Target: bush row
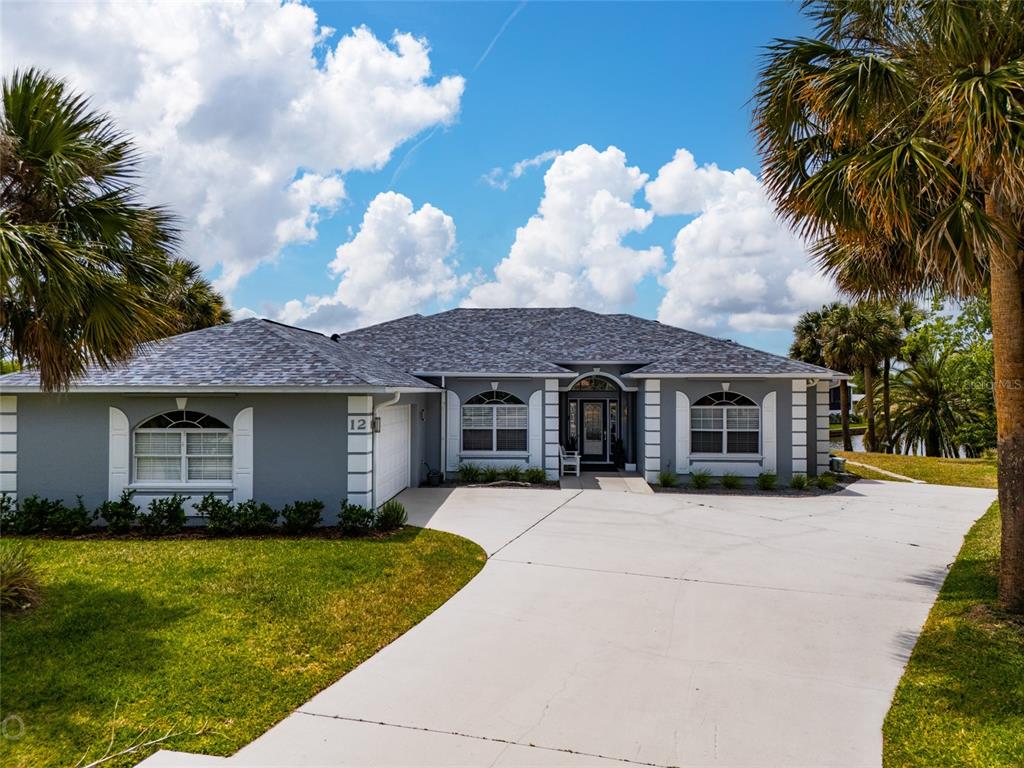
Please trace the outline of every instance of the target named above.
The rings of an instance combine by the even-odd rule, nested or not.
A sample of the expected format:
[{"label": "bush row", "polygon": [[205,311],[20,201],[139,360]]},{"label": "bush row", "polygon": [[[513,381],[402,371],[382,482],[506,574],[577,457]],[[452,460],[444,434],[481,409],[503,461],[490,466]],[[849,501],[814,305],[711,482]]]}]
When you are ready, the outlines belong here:
[{"label": "bush row", "polygon": [[[837,481],[832,473],[823,473],[815,478],[811,478],[804,474],[793,474],[788,487],[798,490],[804,490],[814,486],[823,490],[833,489]],[[703,470],[694,470],[690,475],[689,487],[699,490],[709,488],[713,478],[710,472]],[[765,491],[775,490],[778,486],[778,477],[772,473],[761,473],[755,478],[758,489]],[[743,480],[740,476],[732,473],[724,473],[718,478],[722,488],[735,490],[743,487]],[[659,473],[659,485],[663,487],[675,487],[679,485],[679,478],[673,471],[664,470]]]},{"label": "bush row", "polygon": [[532,484],[543,484],[547,482],[547,477],[544,469],[537,467],[523,468],[517,465],[502,469],[494,467],[482,467],[470,464],[461,464],[458,470],[460,482],[469,484],[482,483],[492,483],[501,480],[516,482],[524,482]]},{"label": "bush row", "polygon": [[[179,494],[153,499],[144,511],[132,501],[133,491],[125,490],[117,501],[104,501],[96,510],[89,512],[79,495],[76,505],[68,507],[60,500],[52,500],[32,495],[15,503],[7,494],[0,496],[0,532],[21,535],[44,533],[70,535],[82,533],[97,525],[101,518],[110,533],[123,534],[138,526],[147,535],[158,536],[182,531],[186,524],[185,497]],[[308,533],[321,524],[325,504],[319,500],[298,500],[277,511],[267,503],[251,500],[233,504],[210,493],[195,505],[196,514],[205,520],[207,533],[224,536],[266,533],[277,530],[290,534]],[[406,523],[407,515],[403,505],[391,499],[375,511],[342,501],[338,526],[344,535],[364,535],[373,531],[386,532],[395,530]]]}]

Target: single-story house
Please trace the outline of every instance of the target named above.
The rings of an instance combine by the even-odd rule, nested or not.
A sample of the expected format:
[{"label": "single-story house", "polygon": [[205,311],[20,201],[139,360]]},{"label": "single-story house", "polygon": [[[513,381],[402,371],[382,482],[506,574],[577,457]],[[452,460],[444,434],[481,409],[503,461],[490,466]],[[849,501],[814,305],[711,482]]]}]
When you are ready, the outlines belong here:
[{"label": "single-story house", "polygon": [[0,490],[21,497],[33,494],[70,501],[79,494],[90,507],[133,488],[138,503],[177,491],[197,499],[210,491],[238,501],[254,498],[277,506],[299,498],[320,498],[334,515],[342,500],[373,507],[425,479],[428,468],[453,473],[463,463],[543,468],[551,480],[559,476],[560,450],[579,451],[584,469],[623,466],[655,482],[665,469],[684,476],[697,469],[753,477],[769,471],[786,481],[794,473],[813,475],[828,468],[829,387],[844,374],[628,314],[602,314],[575,308],[519,308],[515,309],[457,309],[428,316],[414,315],[330,337],[264,319],[248,319],[147,343],[126,365],[109,369],[92,367],[63,394],[40,393],[36,372],[25,370],[0,377]]}]

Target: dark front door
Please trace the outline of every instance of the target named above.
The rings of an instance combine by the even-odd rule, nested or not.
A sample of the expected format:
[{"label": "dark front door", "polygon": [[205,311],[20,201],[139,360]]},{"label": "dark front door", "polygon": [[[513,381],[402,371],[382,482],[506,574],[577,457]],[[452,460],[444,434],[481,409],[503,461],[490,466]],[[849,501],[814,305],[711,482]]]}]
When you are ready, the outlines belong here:
[{"label": "dark front door", "polygon": [[582,460],[586,462],[608,462],[607,400],[581,400],[580,405],[581,410],[580,449]]}]

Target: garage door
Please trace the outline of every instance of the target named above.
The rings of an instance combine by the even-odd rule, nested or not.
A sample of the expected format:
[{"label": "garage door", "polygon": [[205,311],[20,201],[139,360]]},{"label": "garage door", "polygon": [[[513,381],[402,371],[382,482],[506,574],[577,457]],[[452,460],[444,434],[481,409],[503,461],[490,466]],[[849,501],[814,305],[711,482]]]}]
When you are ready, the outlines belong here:
[{"label": "garage door", "polygon": [[378,413],[380,420],[380,431],[375,435],[374,446],[374,455],[375,503],[379,505],[396,495],[410,484],[410,410],[407,404],[379,409]]}]

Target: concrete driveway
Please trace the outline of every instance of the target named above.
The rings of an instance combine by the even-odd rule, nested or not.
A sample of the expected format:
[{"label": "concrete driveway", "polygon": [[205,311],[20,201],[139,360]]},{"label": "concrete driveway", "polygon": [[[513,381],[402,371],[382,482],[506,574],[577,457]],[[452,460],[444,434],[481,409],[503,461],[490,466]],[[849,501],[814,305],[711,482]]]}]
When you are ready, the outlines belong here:
[{"label": "concrete driveway", "polygon": [[605,766],[879,766],[882,721],[910,650],[966,530],[994,498],[993,491],[862,481],[836,496],[795,498],[527,490],[408,490],[402,497],[414,523],[459,533],[480,543],[491,557],[481,573],[442,608],[224,763],[228,765]]}]

